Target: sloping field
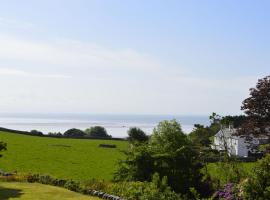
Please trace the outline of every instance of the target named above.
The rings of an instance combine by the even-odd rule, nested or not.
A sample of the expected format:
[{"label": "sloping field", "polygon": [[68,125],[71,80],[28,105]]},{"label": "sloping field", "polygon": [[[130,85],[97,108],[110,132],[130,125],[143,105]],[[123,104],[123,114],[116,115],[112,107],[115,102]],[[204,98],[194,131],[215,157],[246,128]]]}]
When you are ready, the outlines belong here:
[{"label": "sloping field", "polygon": [[[52,176],[57,178],[72,179],[76,180],[99,179],[110,180],[113,176],[116,166],[117,161],[124,156],[121,150],[124,150],[127,146],[127,142],[123,141],[101,140],[72,139],[58,138],[49,138],[23,135],[12,133],[0,132],[0,141],[6,142],[8,150],[3,152],[3,156],[0,160],[0,169],[7,171],[29,172],[34,173],[39,173]],[[99,144],[115,144],[118,148],[103,148],[99,147]]]},{"label": "sloping field", "polygon": [[75,200],[73,199],[80,200],[98,200],[98,198],[82,195],[62,188],[46,185],[44,185],[36,183],[27,183],[7,182],[0,182],[0,200],[33,200]]}]

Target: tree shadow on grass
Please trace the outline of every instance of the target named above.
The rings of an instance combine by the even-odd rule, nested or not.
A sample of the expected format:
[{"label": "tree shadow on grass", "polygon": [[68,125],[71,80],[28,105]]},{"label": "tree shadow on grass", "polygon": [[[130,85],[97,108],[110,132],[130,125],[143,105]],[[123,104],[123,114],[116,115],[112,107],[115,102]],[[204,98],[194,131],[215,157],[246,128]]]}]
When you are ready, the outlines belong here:
[{"label": "tree shadow on grass", "polygon": [[18,198],[23,194],[22,190],[18,189],[9,188],[1,187],[0,188],[0,200],[9,200],[11,198]]}]

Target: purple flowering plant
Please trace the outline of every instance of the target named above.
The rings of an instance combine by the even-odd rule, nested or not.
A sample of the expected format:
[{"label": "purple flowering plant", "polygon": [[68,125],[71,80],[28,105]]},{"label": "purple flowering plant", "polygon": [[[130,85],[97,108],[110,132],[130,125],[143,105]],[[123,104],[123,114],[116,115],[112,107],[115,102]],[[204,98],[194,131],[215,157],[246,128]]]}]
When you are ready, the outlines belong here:
[{"label": "purple flowering plant", "polygon": [[224,187],[224,189],[219,191],[218,190],[217,196],[221,199],[230,200],[234,200],[236,199],[236,195],[233,193],[235,192],[234,189],[234,184],[232,183],[227,183]]}]

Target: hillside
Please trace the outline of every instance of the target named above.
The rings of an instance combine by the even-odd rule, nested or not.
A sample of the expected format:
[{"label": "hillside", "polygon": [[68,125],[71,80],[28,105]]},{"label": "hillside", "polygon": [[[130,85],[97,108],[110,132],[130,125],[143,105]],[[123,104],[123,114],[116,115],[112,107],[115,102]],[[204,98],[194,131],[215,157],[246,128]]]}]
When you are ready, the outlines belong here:
[{"label": "hillside", "polygon": [[[11,171],[26,172],[46,174],[51,175],[57,178],[63,178],[67,179],[70,178],[76,180],[99,179],[110,180],[113,176],[117,161],[124,156],[121,150],[124,150],[127,146],[127,142],[123,141],[103,140],[68,139],[60,138],[51,138],[31,136],[16,134],[14,133],[0,132],[0,141],[6,141],[8,150],[3,152],[3,156],[0,160],[0,169],[7,171]],[[99,147],[99,144],[115,144],[118,148],[103,148]]]}]

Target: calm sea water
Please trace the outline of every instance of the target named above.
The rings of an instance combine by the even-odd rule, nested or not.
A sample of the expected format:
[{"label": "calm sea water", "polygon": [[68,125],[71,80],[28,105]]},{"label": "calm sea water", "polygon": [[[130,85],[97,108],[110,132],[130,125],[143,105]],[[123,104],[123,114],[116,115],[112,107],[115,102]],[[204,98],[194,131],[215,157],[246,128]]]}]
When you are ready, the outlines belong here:
[{"label": "calm sea water", "polygon": [[114,137],[127,137],[127,130],[131,127],[138,127],[145,131],[147,134],[151,134],[153,129],[160,121],[164,120],[168,120],[175,119],[180,122],[183,130],[187,134],[192,131],[193,125],[197,123],[205,125],[208,125],[209,121],[207,116],[196,116],[162,115],[98,115],[76,114],[12,114],[0,115],[0,127],[3,127],[12,129],[28,131],[33,130],[37,130],[41,131],[45,134],[52,132],[63,132],[71,128],[78,128],[83,130],[89,127],[94,126],[101,126],[105,127],[108,133]]}]

